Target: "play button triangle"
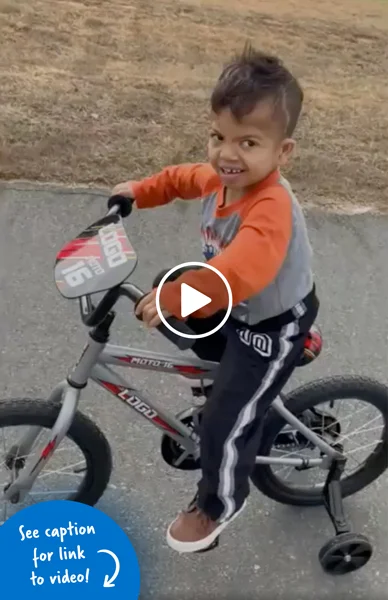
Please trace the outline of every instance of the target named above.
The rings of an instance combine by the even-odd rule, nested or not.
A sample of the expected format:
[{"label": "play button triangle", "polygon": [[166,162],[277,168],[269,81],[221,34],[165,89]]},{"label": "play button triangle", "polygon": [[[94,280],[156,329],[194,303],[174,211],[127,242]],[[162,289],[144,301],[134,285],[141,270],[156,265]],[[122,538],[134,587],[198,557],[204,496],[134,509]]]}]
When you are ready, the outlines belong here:
[{"label": "play button triangle", "polygon": [[181,314],[182,318],[184,318],[195,312],[210,303],[212,299],[194,288],[184,283],[181,286]]}]

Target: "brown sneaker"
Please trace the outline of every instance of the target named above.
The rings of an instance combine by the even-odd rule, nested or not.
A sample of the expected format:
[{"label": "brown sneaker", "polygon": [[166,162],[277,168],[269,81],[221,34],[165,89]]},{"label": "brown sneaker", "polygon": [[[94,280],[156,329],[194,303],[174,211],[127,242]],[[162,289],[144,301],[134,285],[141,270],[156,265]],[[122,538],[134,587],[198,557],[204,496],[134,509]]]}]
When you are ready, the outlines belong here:
[{"label": "brown sneaker", "polygon": [[197,552],[206,549],[213,544],[222,531],[245,507],[245,501],[240,510],[236,512],[228,519],[222,522],[214,521],[208,516],[194,503],[186,510],[182,511],[170,525],[167,532],[167,542],[170,547],[179,552],[189,553],[190,552]]}]

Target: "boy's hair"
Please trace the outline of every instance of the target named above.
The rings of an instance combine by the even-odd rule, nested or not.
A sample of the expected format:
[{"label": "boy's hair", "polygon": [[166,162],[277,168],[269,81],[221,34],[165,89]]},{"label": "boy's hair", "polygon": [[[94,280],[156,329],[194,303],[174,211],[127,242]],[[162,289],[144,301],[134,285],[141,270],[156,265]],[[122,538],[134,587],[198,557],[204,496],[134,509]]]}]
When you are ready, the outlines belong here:
[{"label": "boy's hair", "polygon": [[269,99],[273,100],[276,117],[282,121],[283,131],[287,137],[292,135],[296,126],[301,110],[304,96],[303,91],[295,77],[291,74],[278,57],[266,54],[256,50],[248,43],[245,47],[241,55],[237,55],[230,63],[225,66],[218,80],[211,96],[211,109],[217,114],[225,108],[229,108],[235,118],[239,120],[253,110],[258,102]]}]

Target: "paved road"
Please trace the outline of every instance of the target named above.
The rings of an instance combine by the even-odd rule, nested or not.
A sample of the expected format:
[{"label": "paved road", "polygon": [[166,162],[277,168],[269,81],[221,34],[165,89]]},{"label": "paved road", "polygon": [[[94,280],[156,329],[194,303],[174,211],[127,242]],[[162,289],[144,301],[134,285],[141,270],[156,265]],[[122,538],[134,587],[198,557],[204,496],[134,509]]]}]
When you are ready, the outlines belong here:
[{"label": "paved road", "polygon": [[[142,599],[178,600],[215,598],[233,600],[257,598],[286,600],[325,599],[329,597],[380,600],[388,598],[387,586],[388,530],[387,507],[388,490],[387,475],[369,489],[348,500],[346,506],[355,529],[369,535],[375,546],[375,557],[365,568],[351,576],[334,579],[321,572],[317,557],[320,547],[333,534],[324,510],[292,510],[274,503],[253,492],[249,506],[223,538],[219,550],[205,555],[181,557],[168,549],[164,542],[165,526],[190,497],[184,487],[194,485],[196,476],[171,471],[159,458],[159,432],[144,427],[141,421],[111,397],[93,388],[85,397],[82,409],[97,421],[111,441],[115,459],[115,471],[111,486],[98,506],[128,531],[138,553],[142,571]],[[0,374],[1,396],[46,395],[54,384],[65,375],[84,343],[84,331],[79,327],[78,306],[64,300],[57,294],[53,281],[52,268],[56,250],[105,211],[104,198],[99,194],[26,189],[11,190],[7,186],[0,191],[0,331],[2,344]],[[320,319],[325,338],[324,355],[312,366],[300,372],[291,385],[326,374],[348,372],[370,375],[388,383],[387,337],[388,333],[388,222],[386,218],[325,216],[310,213],[308,219],[316,257],[317,277],[322,304]],[[139,264],[133,280],[146,289],[157,270],[185,261],[201,259],[197,236],[197,206],[178,206],[133,215],[126,227],[139,254]],[[170,409],[176,411],[186,404],[189,398],[185,382],[136,373],[136,382]],[[174,351],[173,347],[156,332],[147,337],[124,305],[113,341]]]}]

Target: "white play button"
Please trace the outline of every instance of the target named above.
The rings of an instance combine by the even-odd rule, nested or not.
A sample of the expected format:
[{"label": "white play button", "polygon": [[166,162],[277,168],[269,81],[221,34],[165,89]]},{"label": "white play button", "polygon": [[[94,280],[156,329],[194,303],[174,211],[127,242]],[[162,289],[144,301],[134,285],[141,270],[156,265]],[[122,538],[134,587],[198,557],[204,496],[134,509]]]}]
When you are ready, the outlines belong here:
[{"label": "white play button", "polygon": [[[207,337],[215,333],[225,324],[229,317],[233,306],[232,290],[225,276],[213,266],[206,263],[192,261],[178,265],[168,271],[163,277],[158,286],[155,300],[158,314],[163,324],[175,334],[185,338],[198,339]],[[166,320],[160,307],[160,296],[161,288],[169,277],[176,271],[183,267],[194,267],[207,268],[219,276],[226,288],[228,295],[228,306],[225,314],[220,323],[208,331],[201,333],[187,334],[173,328],[170,323]],[[187,284],[181,283],[181,305],[180,310],[182,319],[197,311],[212,302],[211,298]]]},{"label": "white play button", "polygon": [[186,317],[207,305],[212,301],[212,299],[194,288],[184,283],[181,286],[181,314],[182,318]]}]

